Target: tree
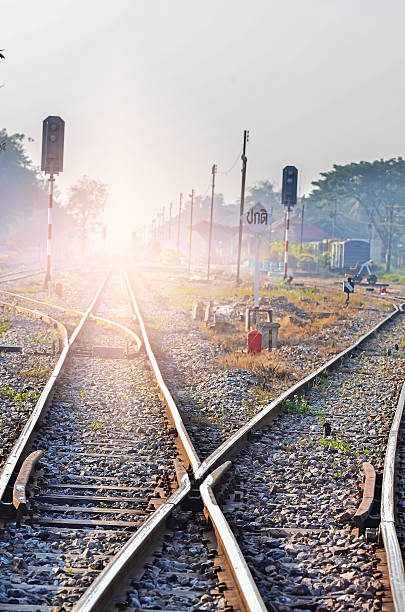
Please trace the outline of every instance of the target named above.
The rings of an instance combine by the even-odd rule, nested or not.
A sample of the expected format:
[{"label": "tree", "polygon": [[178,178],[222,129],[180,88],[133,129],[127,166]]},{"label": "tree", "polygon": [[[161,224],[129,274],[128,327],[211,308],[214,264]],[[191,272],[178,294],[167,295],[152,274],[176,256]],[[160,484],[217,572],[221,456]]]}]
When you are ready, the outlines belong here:
[{"label": "tree", "polygon": [[[33,140],[20,133],[10,135],[3,128],[0,132],[0,141],[5,143],[5,150],[1,152],[0,159],[0,241],[12,249],[36,246],[46,243],[47,229],[47,182],[40,174],[25,151],[25,142]],[[55,234],[58,238],[58,247],[62,248],[70,220],[60,206],[56,195],[54,205]]]},{"label": "tree", "polygon": [[272,222],[277,218],[281,217],[284,213],[284,208],[281,203],[281,196],[280,192],[275,191],[273,183],[268,180],[263,180],[256,183],[249,188],[247,197],[245,199],[245,203],[249,206],[245,207],[247,208],[259,201],[270,213],[273,208],[273,217],[270,222]]},{"label": "tree", "polygon": [[308,201],[325,209],[333,210],[337,208],[349,219],[359,220],[373,228],[384,246],[386,271],[390,271],[392,251],[395,239],[402,233],[401,226],[403,220],[405,201],[405,161],[399,157],[386,160],[378,160],[371,162],[352,163],[345,165],[334,165],[333,170],[321,173],[321,179],[312,183],[315,188],[309,196]]},{"label": "tree", "polygon": [[68,201],[65,206],[67,213],[72,216],[76,224],[79,233],[81,246],[81,253],[84,257],[86,243],[87,239],[99,232],[103,224],[102,218],[108,197],[107,187],[100,181],[84,175],[70,190]]},{"label": "tree", "polygon": [[46,217],[46,193],[44,184],[26,153],[24,147],[26,136],[18,133],[10,135],[3,128],[0,132],[0,143],[4,145],[0,158],[0,216],[1,220],[0,229],[0,240],[7,242],[11,246],[17,239],[19,243],[30,241],[40,227],[40,222],[42,203],[44,207],[44,213]]}]

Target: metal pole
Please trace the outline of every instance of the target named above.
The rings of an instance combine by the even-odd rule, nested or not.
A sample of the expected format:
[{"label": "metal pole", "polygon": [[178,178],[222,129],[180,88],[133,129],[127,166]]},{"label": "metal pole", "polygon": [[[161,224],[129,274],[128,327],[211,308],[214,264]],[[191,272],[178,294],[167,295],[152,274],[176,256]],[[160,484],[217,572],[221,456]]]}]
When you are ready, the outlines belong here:
[{"label": "metal pole", "polygon": [[285,245],[284,266],[284,281],[287,277],[288,261],[288,242],[289,222],[290,218],[289,217],[290,209],[291,208],[287,207],[286,214],[285,238]]},{"label": "metal pole", "polygon": [[168,238],[170,242],[171,240],[171,229],[172,211],[172,206],[173,206],[172,202],[170,202],[169,209],[169,221],[168,234]]},{"label": "metal pole", "polygon": [[302,251],[303,241],[303,237],[304,219],[304,213],[305,205],[303,201],[302,206],[301,223],[301,227],[300,246],[300,254]]},{"label": "metal pole", "polygon": [[182,193],[180,193],[179,202],[179,209],[178,224],[177,243],[177,254],[179,254],[180,242],[180,228],[181,220],[182,200]]},{"label": "metal pole", "polygon": [[241,251],[242,245],[243,223],[242,216],[244,212],[245,185],[246,177],[247,160],[246,153],[246,145],[248,137],[248,131],[244,129],[243,146],[243,152],[241,157],[242,161],[242,178],[241,187],[240,210],[239,230],[238,245],[237,268],[236,284],[238,285],[240,282],[240,269]]},{"label": "metal pole", "polygon": [[51,171],[49,181],[49,191],[48,214],[48,226],[47,241],[46,264],[46,274],[44,284],[45,289],[48,287],[48,283],[51,279],[51,252],[52,230],[52,219],[53,197],[54,174]]},{"label": "metal pole", "polygon": [[208,255],[207,276],[207,280],[209,280],[210,272],[211,249],[212,243],[212,236],[213,214],[214,197],[215,185],[215,174],[217,168],[215,164],[212,167],[212,182],[211,205],[210,214],[209,237]]},{"label": "metal pole", "polygon": [[192,189],[192,191],[190,195],[191,199],[190,218],[190,225],[189,244],[188,265],[188,273],[190,276],[191,264],[191,256],[192,242],[193,220],[193,216],[194,194],[194,189]]},{"label": "metal pole", "polygon": [[257,308],[259,307],[259,254],[260,240],[260,236],[258,235],[256,236],[255,253],[255,260],[254,283],[254,307]]},{"label": "metal pole", "polygon": [[165,230],[164,231],[165,219],[165,207],[163,204],[162,211],[162,241],[164,240],[164,236]]}]

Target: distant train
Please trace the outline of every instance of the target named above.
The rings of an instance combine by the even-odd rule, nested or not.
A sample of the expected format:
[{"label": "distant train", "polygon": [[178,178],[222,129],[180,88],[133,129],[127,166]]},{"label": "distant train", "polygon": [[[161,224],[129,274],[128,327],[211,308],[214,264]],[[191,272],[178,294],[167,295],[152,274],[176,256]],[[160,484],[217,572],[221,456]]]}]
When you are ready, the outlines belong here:
[{"label": "distant train", "polygon": [[332,242],[331,247],[330,268],[333,270],[339,271],[345,274],[351,274],[356,282],[362,282],[363,276],[367,276],[368,284],[374,285],[377,281],[377,277],[371,273],[370,266],[372,262],[370,258],[370,242],[362,239],[349,239],[342,241],[336,241]]}]

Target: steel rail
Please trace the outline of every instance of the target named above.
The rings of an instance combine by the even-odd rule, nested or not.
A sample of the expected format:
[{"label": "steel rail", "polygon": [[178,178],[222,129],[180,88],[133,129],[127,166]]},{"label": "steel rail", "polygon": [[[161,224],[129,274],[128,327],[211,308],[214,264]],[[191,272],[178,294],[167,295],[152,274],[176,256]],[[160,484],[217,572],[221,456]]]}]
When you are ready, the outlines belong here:
[{"label": "steel rail", "polygon": [[305,391],[311,384],[315,383],[317,378],[324,372],[332,369],[342,360],[358,349],[363,342],[368,339],[375,333],[399,314],[403,312],[400,307],[394,306],[395,310],[379,322],[370,330],[364,334],[355,342],[318,368],[313,372],[282,393],[274,400],[269,405],[265,407],[217,448],[208,458],[204,460],[194,474],[196,481],[200,482],[205,476],[219,465],[229,459],[243,446],[248,442],[249,434],[275,418],[281,410],[284,401],[295,394]]},{"label": "steel rail", "polygon": [[[111,273],[111,267],[101,283],[97,291],[95,296],[74,331],[69,341],[66,328],[59,322],[44,314],[38,313],[34,316],[39,316],[44,320],[48,319],[53,321],[58,325],[59,329],[63,328],[63,349],[57,362],[30,416],[12,449],[2,469],[0,476],[0,501],[2,505],[11,507],[11,503],[5,500],[7,489],[18,465],[22,461],[23,455],[31,441],[37,425],[39,421],[44,415],[50,404],[53,395],[56,382],[60,375],[66,360],[67,355],[81,331],[89,315],[96,307],[102,291]],[[15,308],[28,313],[29,311],[20,306],[14,306]],[[13,304],[3,303],[12,308]],[[32,314],[36,311],[30,311]]]},{"label": "steel rail", "polygon": [[43,272],[42,270],[40,271],[28,273],[23,273],[23,275],[14,276],[13,278],[0,278],[0,283],[5,283],[22,280],[26,278],[30,278],[34,276],[37,276],[44,273]]},{"label": "steel rail", "polygon": [[139,564],[143,564],[145,560],[145,552],[164,530],[165,523],[173,511],[184,500],[191,490],[190,478],[186,472],[181,479],[180,486],[175,493],[154,512],[125,544],[85,592],[73,608],[73,612],[104,612],[113,608],[115,590],[120,590],[122,595],[122,583],[126,580],[131,581],[130,573],[134,571]]},{"label": "steel rail", "polygon": [[211,473],[200,486],[200,493],[205,507],[205,511],[208,515],[212,524],[218,543],[226,557],[230,568],[239,597],[244,604],[246,610],[257,612],[266,612],[267,608],[260,594],[243,555],[232,531],[216,500],[213,489],[219,484],[224,475],[231,466],[231,462],[227,461]]},{"label": "steel rail", "polygon": [[387,559],[389,577],[394,605],[396,612],[403,612],[405,609],[405,573],[403,560],[395,526],[395,470],[398,436],[400,426],[404,411],[405,397],[405,383],[402,388],[397,407],[389,435],[386,450],[381,498],[381,521],[380,525]]},{"label": "steel rail", "polygon": [[158,385],[161,391],[171,419],[178,433],[179,439],[185,455],[192,469],[194,474],[196,474],[201,464],[200,460],[192,443],[175,402],[163,378],[157,361],[151,347],[146,328],[141,312],[134,294],[132,286],[126,271],[124,274],[127,287],[141,331],[146,352],[148,356]]},{"label": "steel rail", "polygon": [[[11,292],[0,290],[0,294],[6,295],[23,301],[27,301],[39,305],[44,306],[80,316],[84,315],[83,311],[71,308],[53,304]],[[138,351],[141,350],[142,342],[138,335],[132,330],[117,322],[98,315],[90,314],[88,318],[119,328],[130,336],[136,342]]]},{"label": "steel rail", "polygon": [[0,273],[0,279],[7,278],[5,277],[29,273],[35,273],[37,272],[44,271],[40,268],[36,267],[36,268],[25,269],[17,270],[11,270]]}]

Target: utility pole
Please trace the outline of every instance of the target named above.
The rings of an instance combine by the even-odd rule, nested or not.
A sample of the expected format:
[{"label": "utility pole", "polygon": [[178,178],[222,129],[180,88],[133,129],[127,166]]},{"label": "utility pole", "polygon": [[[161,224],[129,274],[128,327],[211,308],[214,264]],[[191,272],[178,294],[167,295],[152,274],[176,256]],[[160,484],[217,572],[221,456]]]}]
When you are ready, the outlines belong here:
[{"label": "utility pole", "polygon": [[246,179],[247,158],[246,155],[246,144],[249,138],[249,132],[246,130],[244,130],[243,145],[243,152],[241,157],[242,163],[242,177],[241,186],[240,209],[239,231],[238,244],[237,268],[236,285],[240,284],[240,269],[241,251],[242,245],[243,223],[242,216],[244,212],[245,185]]},{"label": "utility pole", "polygon": [[188,264],[188,273],[190,276],[191,264],[191,255],[192,243],[193,221],[193,216],[194,194],[194,189],[192,189],[192,191],[190,195],[191,200],[190,215],[190,226],[189,243]]},{"label": "utility pole", "polygon": [[212,167],[212,182],[211,205],[210,214],[209,237],[208,255],[207,276],[207,280],[209,280],[210,272],[211,249],[212,241],[212,236],[213,214],[214,197],[215,187],[215,175],[218,167],[214,164]]},{"label": "utility pole", "polygon": [[177,243],[177,253],[179,256],[180,240],[180,230],[181,220],[182,200],[182,194],[180,191],[179,203],[179,207],[178,224]]},{"label": "utility pole", "polygon": [[171,229],[172,211],[172,206],[173,206],[172,202],[170,202],[169,209],[169,220],[168,235],[169,243],[171,240]]},{"label": "utility pole", "polygon": [[303,199],[302,203],[301,222],[301,227],[300,246],[300,253],[302,252],[303,240],[304,219],[304,216],[305,204]]},{"label": "utility pole", "polygon": [[386,272],[390,272],[391,262],[392,245],[393,231],[393,215],[394,211],[392,203],[389,210],[389,214],[388,218],[389,222],[388,227],[388,241],[386,253]]},{"label": "utility pole", "polygon": [[272,228],[273,220],[274,208],[275,207],[271,206],[270,215],[270,235],[269,239],[271,243],[272,240]]}]

